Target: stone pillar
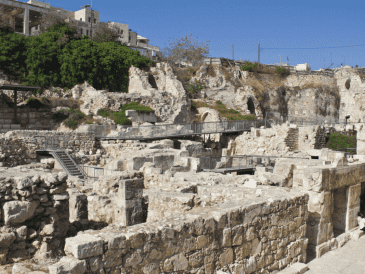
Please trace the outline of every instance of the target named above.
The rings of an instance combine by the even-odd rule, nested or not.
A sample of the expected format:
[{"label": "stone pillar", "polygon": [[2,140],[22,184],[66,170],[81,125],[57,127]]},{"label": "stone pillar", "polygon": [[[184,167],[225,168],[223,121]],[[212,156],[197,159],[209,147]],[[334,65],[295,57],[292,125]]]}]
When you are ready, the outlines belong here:
[{"label": "stone pillar", "polygon": [[360,210],[360,203],[361,187],[361,183],[351,186],[349,186],[346,190],[347,205],[346,224],[346,232],[358,226],[357,219],[357,215]]},{"label": "stone pillar", "polygon": [[74,193],[76,194],[71,195],[69,202],[70,204],[69,211],[70,209],[69,216],[69,220],[71,223],[77,221],[88,220],[88,205],[87,196],[84,194],[78,193]]},{"label": "stone pillar", "polygon": [[26,8],[24,10],[24,16],[23,20],[24,18],[23,25],[23,33],[27,36],[29,36],[29,10],[30,9]]},{"label": "stone pillar", "polygon": [[119,184],[118,196],[116,198],[115,217],[115,221],[124,226],[128,226],[140,223],[142,223],[143,219],[142,201],[143,199],[143,187],[144,189],[143,179],[128,179],[126,180],[122,180]]}]

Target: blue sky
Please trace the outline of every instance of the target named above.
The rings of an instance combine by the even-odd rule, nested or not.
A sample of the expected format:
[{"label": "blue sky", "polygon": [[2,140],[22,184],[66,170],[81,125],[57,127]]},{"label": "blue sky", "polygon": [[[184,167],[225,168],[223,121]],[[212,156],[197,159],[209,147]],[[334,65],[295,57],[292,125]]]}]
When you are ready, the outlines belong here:
[{"label": "blue sky", "polygon": [[[143,0],[133,1],[111,0],[92,0],[92,7],[100,13],[100,21],[104,22],[111,21],[128,24],[129,28],[146,38],[150,39],[150,44],[162,48],[168,45],[170,39],[176,39],[191,33],[201,42],[209,41],[210,57],[217,57],[232,58],[232,44],[234,44],[234,59],[243,60],[258,61],[258,42],[262,49],[260,59],[261,63],[269,64],[283,62],[287,62],[291,65],[306,63],[311,66],[312,70],[327,67],[331,64],[331,53],[334,68],[342,64],[353,66],[365,67],[364,51],[365,46],[355,47],[329,48],[334,47],[357,45],[365,45],[365,13],[365,1],[345,1],[309,0],[305,1],[269,0],[252,1],[242,0],[238,1],[196,0],[174,1],[159,0],[151,1]],[[91,0],[45,0],[53,6],[75,11],[82,5],[90,4]],[[295,49],[268,49],[270,48],[297,48]]]}]

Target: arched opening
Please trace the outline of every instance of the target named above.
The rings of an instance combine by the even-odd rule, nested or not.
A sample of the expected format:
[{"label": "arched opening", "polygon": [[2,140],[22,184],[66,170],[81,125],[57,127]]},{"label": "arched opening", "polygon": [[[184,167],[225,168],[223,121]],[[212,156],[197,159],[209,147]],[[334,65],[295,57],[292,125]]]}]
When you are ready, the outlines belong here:
[{"label": "arched opening", "polygon": [[248,109],[250,112],[250,114],[254,114],[255,116],[255,108],[252,98],[250,97],[247,101],[247,105]]}]

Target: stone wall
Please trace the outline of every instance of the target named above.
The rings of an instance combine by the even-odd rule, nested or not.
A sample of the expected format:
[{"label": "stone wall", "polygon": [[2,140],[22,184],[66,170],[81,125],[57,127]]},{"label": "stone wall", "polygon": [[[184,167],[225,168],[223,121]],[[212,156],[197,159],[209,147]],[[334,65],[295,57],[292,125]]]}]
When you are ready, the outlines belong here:
[{"label": "stone wall", "polygon": [[288,117],[297,117],[299,122],[300,119],[309,120],[315,121],[319,117],[327,117],[328,120],[334,120],[338,118],[339,110],[339,100],[340,100],[338,92],[335,89],[331,90],[328,88],[319,88],[307,88],[299,90],[288,90],[291,94],[288,101]]},{"label": "stone wall", "polygon": [[32,176],[14,177],[0,177],[0,201],[2,214],[1,218],[0,239],[1,247],[0,264],[5,264],[27,259],[31,256],[40,259],[50,258],[62,254],[65,239],[69,226],[69,206],[66,181],[67,177],[66,173],[61,172],[57,174],[45,174]]},{"label": "stone wall", "polygon": [[61,147],[62,148],[87,152],[94,150],[95,142],[94,134],[90,133],[68,132],[46,131],[24,130],[16,130],[4,134],[0,134],[0,161],[6,166],[13,166],[28,163],[37,159],[36,149],[55,148]]},{"label": "stone wall", "polygon": [[0,94],[0,133],[4,133],[13,129],[53,129],[56,124],[51,117],[52,117],[52,113],[48,110],[44,109],[40,109],[38,110],[23,106],[17,108],[17,117],[20,124],[13,124],[14,114],[14,108],[10,107],[4,98],[4,94]]},{"label": "stone wall", "polygon": [[76,237],[66,238],[65,251],[69,257],[49,267],[50,271],[70,266],[70,262],[79,269],[79,273],[94,271],[138,273],[174,273],[181,271],[192,273],[213,273],[217,270],[230,270],[237,273],[244,272],[252,273],[264,270],[271,272],[275,270],[282,269],[295,262],[304,262],[306,258],[307,239],[305,238],[308,194],[294,194],[289,197],[247,204],[243,202],[223,208],[205,210],[201,217],[191,214],[180,214],[155,222],[140,224],[125,228],[115,224],[99,231],[90,231],[79,233]]}]

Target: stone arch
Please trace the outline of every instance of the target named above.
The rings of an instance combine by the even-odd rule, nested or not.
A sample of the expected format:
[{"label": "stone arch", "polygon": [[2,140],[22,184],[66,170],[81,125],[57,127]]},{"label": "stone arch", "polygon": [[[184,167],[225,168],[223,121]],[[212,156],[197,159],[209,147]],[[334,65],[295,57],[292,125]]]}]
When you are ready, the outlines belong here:
[{"label": "stone arch", "polygon": [[250,114],[252,114],[256,115],[255,110],[255,105],[253,101],[252,97],[249,97],[247,100],[247,108],[250,112]]}]

